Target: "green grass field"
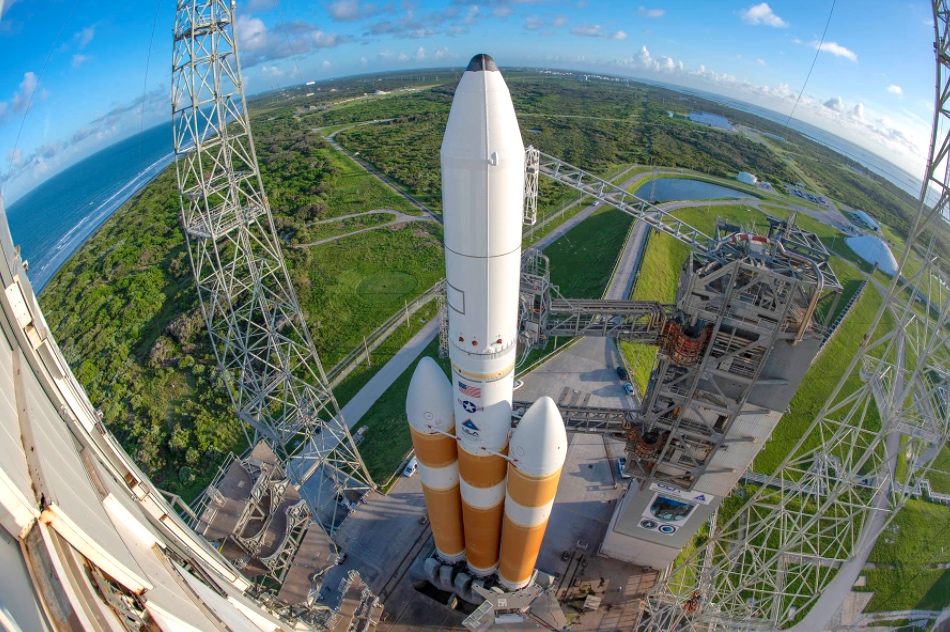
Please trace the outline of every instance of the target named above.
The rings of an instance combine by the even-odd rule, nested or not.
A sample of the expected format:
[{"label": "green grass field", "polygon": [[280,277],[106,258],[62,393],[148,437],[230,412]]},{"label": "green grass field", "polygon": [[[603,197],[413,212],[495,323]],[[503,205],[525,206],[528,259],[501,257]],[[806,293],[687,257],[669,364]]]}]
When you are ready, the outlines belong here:
[{"label": "green grass field", "polygon": [[382,212],[371,212],[354,217],[311,224],[305,228],[298,230],[294,240],[295,244],[308,244],[322,240],[349,234],[363,229],[375,227],[394,221],[398,217],[392,213]]},{"label": "green grass field", "polygon": [[926,477],[929,481],[934,492],[946,494],[950,494],[950,446],[944,445],[941,449],[932,465],[931,471],[927,473]]},{"label": "green grass field", "polygon": [[561,294],[568,298],[601,298],[610,279],[618,256],[623,246],[629,228],[633,220],[631,216],[612,208],[601,208],[544,250],[551,261],[551,282],[558,287]]},{"label": "green grass field", "polygon": [[867,584],[866,591],[873,591],[874,595],[866,610],[876,612],[910,609],[939,610],[945,607],[950,599],[950,570],[936,566],[950,563],[950,512],[946,507],[923,501],[911,499],[881,536],[871,553],[869,561],[878,567],[873,570],[866,570]]},{"label": "green grass field", "polygon": [[335,185],[327,199],[327,204],[330,210],[329,216],[345,215],[381,209],[389,209],[415,215],[422,213],[403,197],[395,192],[347,156],[335,150],[329,149],[333,154],[333,165],[337,169]]},{"label": "green grass field", "polygon": [[293,279],[310,325],[312,335],[326,366],[332,366],[358,345],[362,344],[362,339],[393,314],[404,307],[404,302],[417,296],[445,276],[441,226],[433,222],[419,222],[413,224],[370,231],[308,249],[294,250]]}]

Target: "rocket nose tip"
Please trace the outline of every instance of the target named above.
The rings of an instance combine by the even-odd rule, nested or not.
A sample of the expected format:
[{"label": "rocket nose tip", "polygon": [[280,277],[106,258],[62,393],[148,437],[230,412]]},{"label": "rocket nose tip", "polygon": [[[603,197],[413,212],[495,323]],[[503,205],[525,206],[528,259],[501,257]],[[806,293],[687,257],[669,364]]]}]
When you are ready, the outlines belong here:
[{"label": "rocket nose tip", "polygon": [[492,71],[498,71],[498,68],[493,58],[487,54],[478,54],[472,58],[465,72]]}]

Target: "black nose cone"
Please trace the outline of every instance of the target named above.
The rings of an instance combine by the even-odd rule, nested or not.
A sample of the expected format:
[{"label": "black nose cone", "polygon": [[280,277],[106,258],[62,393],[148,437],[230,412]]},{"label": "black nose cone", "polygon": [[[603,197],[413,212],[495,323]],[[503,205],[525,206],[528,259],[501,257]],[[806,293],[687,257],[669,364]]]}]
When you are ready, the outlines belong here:
[{"label": "black nose cone", "polygon": [[498,71],[498,67],[492,57],[486,54],[478,54],[472,58],[466,70],[475,72],[480,71]]}]

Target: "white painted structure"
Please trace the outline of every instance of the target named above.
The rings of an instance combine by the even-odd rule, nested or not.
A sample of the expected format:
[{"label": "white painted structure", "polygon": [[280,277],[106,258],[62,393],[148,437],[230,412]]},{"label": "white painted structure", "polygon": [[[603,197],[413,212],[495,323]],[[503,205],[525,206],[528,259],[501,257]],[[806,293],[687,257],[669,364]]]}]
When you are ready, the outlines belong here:
[{"label": "white painted structure", "polygon": [[510,429],[514,371],[517,348],[525,152],[510,93],[494,61],[487,54],[474,56],[456,89],[441,150],[441,156],[449,341],[457,435],[459,439],[459,461],[468,564],[471,572],[482,577],[497,569],[502,507],[505,495],[505,459]]},{"label": "white painted structure", "polygon": [[888,275],[894,275],[898,268],[898,263],[888,245],[877,236],[869,235],[861,235],[863,236],[850,237],[845,240],[848,246],[853,250],[863,259],[869,263],[873,264],[877,264],[879,270]]}]

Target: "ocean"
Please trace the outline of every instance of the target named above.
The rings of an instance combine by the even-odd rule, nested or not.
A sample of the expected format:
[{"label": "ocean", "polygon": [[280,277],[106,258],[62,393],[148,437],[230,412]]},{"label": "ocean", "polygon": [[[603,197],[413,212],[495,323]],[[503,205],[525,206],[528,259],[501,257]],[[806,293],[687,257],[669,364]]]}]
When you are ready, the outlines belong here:
[{"label": "ocean", "polygon": [[14,243],[20,245],[23,258],[29,261],[28,275],[35,291],[39,293],[62,266],[113,213],[167,167],[173,160],[172,125],[168,122],[151,128],[99,151],[51,178],[9,206],[6,211]]}]

